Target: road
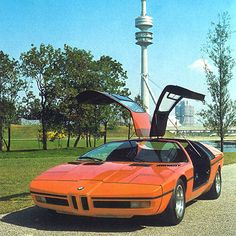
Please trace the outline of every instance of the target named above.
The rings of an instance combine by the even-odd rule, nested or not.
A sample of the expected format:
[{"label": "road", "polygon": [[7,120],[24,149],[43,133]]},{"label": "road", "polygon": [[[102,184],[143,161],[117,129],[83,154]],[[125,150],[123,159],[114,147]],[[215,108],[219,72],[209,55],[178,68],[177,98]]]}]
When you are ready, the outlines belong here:
[{"label": "road", "polygon": [[224,236],[229,235],[236,236],[236,164],[224,166],[222,171],[223,183],[223,187],[222,194],[218,200],[197,200],[192,202],[187,206],[184,219],[178,226],[166,226],[162,224],[156,219],[148,217],[141,217],[129,219],[114,219],[92,218],[80,217],[65,215],[50,215],[46,210],[35,207],[31,207],[3,215],[0,215],[0,235],[8,236],[21,235],[33,236],[34,235],[90,235],[136,235],[159,235],[163,236],[168,235],[189,235],[193,236],[205,235]]}]

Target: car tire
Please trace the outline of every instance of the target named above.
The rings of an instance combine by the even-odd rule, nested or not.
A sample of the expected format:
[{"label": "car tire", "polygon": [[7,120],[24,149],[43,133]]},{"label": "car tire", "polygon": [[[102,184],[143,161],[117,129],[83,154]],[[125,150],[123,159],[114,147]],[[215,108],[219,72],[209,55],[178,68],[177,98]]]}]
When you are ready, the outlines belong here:
[{"label": "car tire", "polygon": [[220,168],[218,168],[214,181],[209,191],[205,194],[204,193],[204,198],[206,199],[213,200],[219,198],[220,194],[221,196],[222,182],[221,173]]},{"label": "car tire", "polygon": [[182,180],[180,179],[178,180],[167,208],[163,214],[163,220],[169,225],[175,225],[179,224],[182,220],[184,216],[185,210],[186,205],[184,204],[186,203],[185,196],[185,186]]}]

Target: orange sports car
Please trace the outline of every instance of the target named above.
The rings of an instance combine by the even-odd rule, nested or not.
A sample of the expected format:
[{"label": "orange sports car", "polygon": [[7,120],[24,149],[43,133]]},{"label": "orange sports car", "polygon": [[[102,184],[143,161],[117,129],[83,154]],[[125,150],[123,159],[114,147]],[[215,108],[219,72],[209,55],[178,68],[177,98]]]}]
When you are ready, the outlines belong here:
[{"label": "orange sports car", "polygon": [[111,142],[94,149],[81,156],[77,160],[63,164],[50,169],[37,177],[30,183],[30,191],[35,204],[40,207],[47,208],[62,213],[98,217],[129,217],[141,215],[156,215],[161,214],[168,223],[172,225],[178,224],[184,217],[186,203],[202,195],[209,199],[217,199],[221,193],[221,171],[223,163],[223,154],[215,148],[200,142],[183,139],[173,139],[161,138],[165,133],[169,113],[182,98],[204,101],[204,95],[176,86],[169,85],[163,91],[159,99],[151,123],[147,113],[136,103],[128,97],[96,91],[86,91],[78,95],[77,99],[79,103],[96,104],[108,104],[115,103],[127,109],[131,114],[138,139]]}]

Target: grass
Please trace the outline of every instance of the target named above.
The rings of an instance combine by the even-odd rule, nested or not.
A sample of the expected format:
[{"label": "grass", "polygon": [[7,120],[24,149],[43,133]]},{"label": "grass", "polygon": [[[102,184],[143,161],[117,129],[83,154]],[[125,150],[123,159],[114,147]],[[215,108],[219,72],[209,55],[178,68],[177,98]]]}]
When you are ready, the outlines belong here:
[{"label": "grass", "polygon": [[35,158],[52,158],[69,157],[67,158],[74,157],[72,158],[76,157],[83,152],[85,152],[92,148],[85,148],[81,147],[83,148],[68,148],[70,149],[63,148],[44,150],[39,150],[41,149],[35,150],[24,150],[18,151],[4,152],[0,153],[2,159],[17,158],[15,159],[22,158],[30,158],[28,159]]},{"label": "grass", "polygon": [[[36,176],[47,169],[56,165],[76,159],[80,154],[81,154],[88,150],[84,148],[82,149],[70,149],[68,150],[64,149],[60,150],[40,151],[17,152],[9,153],[15,155],[20,158],[0,158],[0,214],[20,209],[32,205],[33,203],[29,194],[29,189],[28,187],[31,180]],[[39,156],[43,153],[42,157]],[[28,157],[33,156],[35,157]]]},{"label": "grass", "polygon": [[[42,128],[38,125],[13,125],[12,123],[11,128],[11,150],[17,150],[38,149],[42,149],[42,143],[38,141],[38,131]],[[111,130],[109,129],[107,133],[107,137],[111,139],[111,137],[115,137],[115,139],[125,139],[127,138],[128,128],[125,126],[121,126],[115,128]],[[48,140],[48,148],[51,149],[66,147],[67,139],[68,138],[63,138],[65,139],[57,140],[53,141],[53,142]],[[79,143],[79,146],[85,146],[85,140],[81,139]],[[71,139],[71,146],[73,146],[75,139],[75,137]],[[5,130],[4,134],[4,138],[8,139],[7,138],[7,133]],[[102,143],[103,138],[99,138],[98,142]]]},{"label": "grass", "polygon": [[[38,131],[41,127],[37,125],[11,125],[11,149],[12,151],[25,150],[33,150],[42,149],[42,143],[38,141]],[[107,133],[107,139],[108,141],[115,140],[127,139],[128,128],[125,126],[118,126],[120,127],[116,127],[113,129],[109,129]],[[48,149],[56,149],[65,148],[66,146],[67,140],[65,137],[64,139],[52,141],[48,141],[47,143],[48,145]],[[78,144],[79,147],[85,147],[85,139],[82,138]],[[103,139],[101,136],[101,138],[97,140],[97,145],[99,145],[103,143]],[[174,137],[172,136],[174,135],[167,131],[166,133],[166,137]],[[75,139],[75,137],[73,137],[70,142],[70,146],[73,146]],[[135,137],[134,130],[132,130],[131,133],[133,136],[134,139]],[[5,131],[4,136],[6,139],[7,131],[6,133]],[[92,146],[93,144],[93,139],[92,141]],[[1,152],[0,155],[2,155]]]},{"label": "grass", "polygon": [[236,163],[236,152],[227,152],[229,153],[224,153],[224,165],[227,165]]}]

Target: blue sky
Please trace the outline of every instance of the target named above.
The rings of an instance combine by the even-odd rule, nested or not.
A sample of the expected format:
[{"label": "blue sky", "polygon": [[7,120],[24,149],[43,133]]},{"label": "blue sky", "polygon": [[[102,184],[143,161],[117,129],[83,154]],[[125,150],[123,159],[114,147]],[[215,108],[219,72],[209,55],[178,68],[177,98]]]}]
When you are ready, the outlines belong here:
[{"label": "blue sky", "polygon": [[[21,52],[29,50],[31,44],[39,45],[40,43],[51,44],[55,47],[62,47],[66,44],[91,51],[97,60],[102,55],[109,55],[121,62],[128,73],[129,78],[127,84],[134,96],[138,94],[140,89],[140,47],[135,44],[135,32],[139,30],[134,27],[134,19],[140,15],[141,0],[0,0],[0,49],[18,59]],[[204,75],[199,69],[198,62],[202,55],[200,49],[205,41],[208,30],[212,21],[216,22],[218,13],[228,11],[231,16],[231,30],[236,31],[236,0],[151,0],[147,0],[147,14],[153,17],[154,23],[152,30],[154,34],[154,44],[149,47],[149,71],[150,79],[158,85],[150,84],[156,96],[160,95],[161,89],[168,84],[177,84],[203,93],[207,93]],[[236,32],[231,39],[231,44],[234,58],[236,58]],[[232,97],[236,100],[236,78],[230,84]],[[234,77],[236,72],[234,68]]]}]

